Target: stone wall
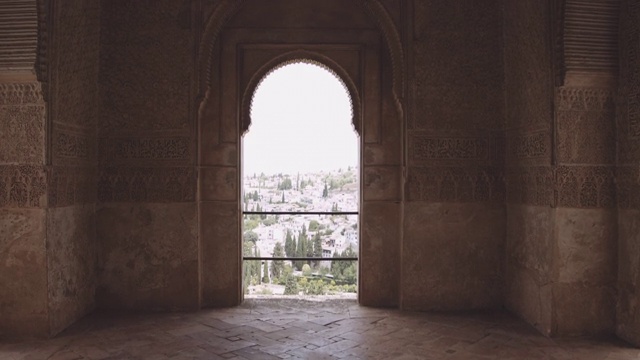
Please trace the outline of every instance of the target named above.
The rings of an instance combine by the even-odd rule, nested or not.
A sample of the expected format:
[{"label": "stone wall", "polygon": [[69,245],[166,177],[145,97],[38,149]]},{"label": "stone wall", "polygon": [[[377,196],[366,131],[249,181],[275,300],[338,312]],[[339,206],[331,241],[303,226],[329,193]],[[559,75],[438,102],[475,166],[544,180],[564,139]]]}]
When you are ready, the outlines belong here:
[{"label": "stone wall", "polygon": [[413,1],[414,10],[413,27],[409,35],[412,45],[408,50],[413,65],[408,74],[410,94],[406,136],[407,152],[407,182],[405,190],[402,260],[402,307],[408,309],[433,310],[453,310],[498,307],[502,304],[505,212],[505,188],[503,178],[503,132],[504,120],[502,38],[502,1]]},{"label": "stone wall", "polygon": [[198,264],[198,248],[196,230],[196,186],[194,126],[190,104],[193,93],[191,89],[194,61],[193,45],[195,40],[190,28],[190,8],[183,1],[163,0],[150,4],[134,1],[103,1],[101,15],[100,68],[99,83],[101,94],[98,129],[98,189],[97,234],[100,246],[97,297],[98,306],[102,308],[157,310],[194,309],[199,305]]},{"label": "stone wall", "polygon": [[640,311],[638,290],[640,286],[640,124],[640,6],[636,1],[622,1],[621,12],[621,35],[620,39],[621,53],[621,60],[617,130],[618,143],[617,154],[618,163],[617,174],[618,198],[618,289],[617,320],[617,335],[635,344],[640,344]]},{"label": "stone wall", "polygon": [[[616,232],[614,175],[614,103],[608,79],[611,69],[606,66],[604,73],[590,74],[591,69],[576,69],[580,62],[574,61],[575,37],[562,38],[562,33],[571,34],[573,21],[563,25],[562,19],[581,13],[571,8],[563,9],[553,1],[505,2],[505,70],[507,117],[507,246],[506,275],[507,279],[506,306],[547,335],[577,335],[591,333],[608,333],[612,332],[615,289],[615,242]],[[576,19],[582,22],[589,26],[589,21]]]},{"label": "stone wall", "polygon": [[97,246],[95,230],[96,178],[96,127],[98,119],[98,59],[100,36],[100,3],[90,0],[77,0],[69,3],[55,2],[51,10],[54,32],[51,37],[49,62],[50,82],[49,99],[50,135],[50,156],[47,222],[47,275],[51,333],[56,334],[92,310],[95,302]]},{"label": "stone wall", "polygon": [[0,290],[0,337],[45,336],[49,335],[47,283],[47,259],[45,239],[46,229],[47,180],[44,166],[45,152],[45,135],[46,109],[40,84],[32,76],[30,81],[22,82],[0,83],[0,158]]}]

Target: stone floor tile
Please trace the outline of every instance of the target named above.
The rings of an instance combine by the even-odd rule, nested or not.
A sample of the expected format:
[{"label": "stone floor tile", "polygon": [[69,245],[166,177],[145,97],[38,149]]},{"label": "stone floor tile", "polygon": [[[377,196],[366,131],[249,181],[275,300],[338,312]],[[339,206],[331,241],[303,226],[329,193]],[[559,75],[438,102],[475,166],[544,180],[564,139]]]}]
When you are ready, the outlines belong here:
[{"label": "stone floor tile", "polygon": [[87,317],[53,339],[0,343],[0,360],[61,359],[65,360],[86,359],[114,360],[119,359],[152,359],[156,360],[179,359],[424,359],[446,360],[475,359],[526,360],[531,359],[576,360],[615,360],[640,359],[640,349],[634,348],[620,340],[609,338],[550,339],[542,336],[529,326],[507,312],[488,312],[462,315],[434,314],[359,307],[352,301],[318,301],[253,299],[236,308],[202,311],[197,313],[141,314],[96,313]]}]

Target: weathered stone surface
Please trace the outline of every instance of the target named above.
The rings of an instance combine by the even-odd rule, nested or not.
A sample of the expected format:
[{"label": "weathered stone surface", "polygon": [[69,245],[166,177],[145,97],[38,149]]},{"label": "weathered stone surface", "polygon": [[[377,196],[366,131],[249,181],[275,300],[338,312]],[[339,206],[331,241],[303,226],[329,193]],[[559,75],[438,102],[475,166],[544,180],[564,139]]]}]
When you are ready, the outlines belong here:
[{"label": "weathered stone surface", "polygon": [[359,303],[366,306],[397,306],[399,301],[400,283],[400,270],[399,266],[401,249],[400,241],[401,211],[401,205],[396,202],[373,202],[369,201],[364,203],[362,212],[360,216],[360,228],[362,229],[360,237],[359,292]]},{"label": "weathered stone surface", "polygon": [[544,334],[550,335],[553,330],[552,296],[554,260],[553,231],[555,215],[555,210],[549,207],[520,205],[507,205],[507,211],[506,270],[505,268],[506,285],[505,302],[506,306],[535,327]]},{"label": "weathered stone surface", "polygon": [[96,273],[97,257],[97,243],[95,235],[95,204],[49,209],[47,215],[47,250],[48,288],[51,332],[56,334],[89,312],[93,310],[95,302],[95,289],[97,281]]},{"label": "weathered stone surface", "polygon": [[503,276],[505,208],[500,204],[455,204],[412,202],[405,204],[404,233],[402,264],[402,307],[406,309],[423,310],[454,310],[488,308],[501,306],[504,282]]},{"label": "weathered stone surface", "polygon": [[400,172],[399,167],[385,166],[368,166],[363,168],[363,200],[368,201],[393,200],[399,200],[400,196]]},{"label": "weathered stone surface", "polygon": [[47,266],[45,242],[45,229],[46,215],[45,210],[37,209],[0,209],[0,290],[0,338],[15,337],[47,336],[50,334],[49,327],[49,315],[47,289]]},{"label": "weathered stone surface", "polygon": [[102,308],[134,309],[139,310],[185,310],[198,308],[198,259],[196,205],[191,203],[147,204],[126,204],[101,205],[96,214],[99,246],[99,259],[98,286],[96,292],[96,304]]},{"label": "weathered stone surface", "polygon": [[578,209],[558,208],[556,212],[555,233],[557,237],[558,261],[558,282],[563,283],[583,283],[590,286],[613,286],[616,278],[616,256],[617,240],[616,211],[609,209]]},{"label": "weathered stone surface", "polygon": [[637,289],[640,287],[640,209],[618,209],[618,238],[619,242],[618,255],[618,293],[616,334],[626,340],[636,344],[640,344],[640,301]]},{"label": "weathered stone surface", "polygon": [[554,234],[557,236],[557,284],[554,288],[554,301],[557,326],[557,335],[579,335],[599,333],[612,333],[615,321],[615,294],[617,271],[616,262],[617,240],[616,211],[609,209],[577,209],[557,208]]},{"label": "weathered stone surface", "polygon": [[615,325],[615,314],[616,292],[614,287],[610,286],[590,286],[583,283],[559,283],[554,286],[553,292],[554,296],[553,306],[554,305],[556,328],[552,335],[557,336],[583,336],[587,334],[611,334]]},{"label": "weathered stone surface", "polygon": [[213,201],[232,201],[237,199],[238,195],[238,186],[241,182],[235,167],[204,167],[200,169],[200,192],[202,200]]},{"label": "weathered stone surface", "polygon": [[240,216],[238,206],[232,202],[201,202],[200,207],[200,225],[199,233],[202,250],[202,305],[206,307],[234,306],[241,302],[241,281],[242,277],[241,248]]}]

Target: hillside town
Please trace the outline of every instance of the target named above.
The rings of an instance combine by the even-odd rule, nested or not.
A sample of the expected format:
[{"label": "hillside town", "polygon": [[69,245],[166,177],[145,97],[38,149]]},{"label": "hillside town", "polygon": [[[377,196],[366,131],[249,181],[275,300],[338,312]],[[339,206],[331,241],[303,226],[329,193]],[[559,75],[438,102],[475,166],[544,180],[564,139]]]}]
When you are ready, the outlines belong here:
[{"label": "hillside town", "polygon": [[[358,214],[340,214],[340,212],[358,212],[358,170],[355,166],[329,171],[322,171],[310,173],[282,174],[269,175],[261,174],[245,174],[243,185],[244,211],[250,213],[244,215],[243,232],[244,256],[277,257],[320,257],[330,259],[343,256],[356,257],[358,252]],[[355,264],[351,265],[353,275],[345,277],[342,273],[332,274],[345,271],[345,266],[341,264],[334,265],[338,261],[276,261],[269,260],[251,265],[245,265],[245,293],[256,291],[256,286],[281,283],[282,287],[269,287],[276,292],[284,290],[284,284],[287,271],[299,281],[301,277],[310,275],[323,279],[330,285],[332,279],[346,285],[354,285],[350,288],[355,291]],[[251,212],[328,212],[333,214],[255,214]]]}]

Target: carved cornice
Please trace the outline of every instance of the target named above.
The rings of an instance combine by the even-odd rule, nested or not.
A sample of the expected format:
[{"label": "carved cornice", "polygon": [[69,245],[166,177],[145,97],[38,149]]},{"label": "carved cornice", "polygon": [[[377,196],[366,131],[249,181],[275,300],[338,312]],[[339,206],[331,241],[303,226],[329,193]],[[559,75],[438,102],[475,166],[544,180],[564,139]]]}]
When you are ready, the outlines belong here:
[{"label": "carved cornice", "polygon": [[[402,115],[403,111],[402,101],[404,94],[405,73],[404,68],[404,52],[400,35],[391,17],[383,5],[377,0],[357,0],[358,2],[372,19],[381,32],[385,40],[391,61],[393,78],[393,86],[392,90],[397,109]],[[244,4],[244,0],[221,0],[205,24],[202,37],[199,45],[198,60],[199,74],[198,79],[199,99],[203,99],[206,95],[211,86],[212,71],[215,46],[216,41],[224,25]]]},{"label": "carved cornice", "polygon": [[599,82],[610,80],[614,81],[618,71],[618,42],[619,12],[620,4],[619,0],[602,0],[598,1],[582,0],[558,0],[556,10],[560,17],[562,25],[560,29],[556,31],[561,39],[561,44],[556,44],[556,51],[561,50],[561,58],[555,61],[563,66],[558,70],[563,78],[560,85],[569,82],[573,84],[588,82],[595,76]]},{"label": "carved cornice", "polygon": [[0,39],[7,40],[0,43],[0,71],[33,71],[36,59],[36,53],[38,38],[38,27],[37,4],[35,0],[15,0],[0,2],[0,22],[2,25],[0,28]]}]

